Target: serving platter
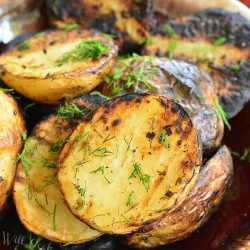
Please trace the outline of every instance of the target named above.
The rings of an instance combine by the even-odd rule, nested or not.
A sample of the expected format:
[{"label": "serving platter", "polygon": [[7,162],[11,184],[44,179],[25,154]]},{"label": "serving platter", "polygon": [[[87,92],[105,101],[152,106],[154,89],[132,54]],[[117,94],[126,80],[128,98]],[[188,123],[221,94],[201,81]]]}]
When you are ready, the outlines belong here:
[{"label": "serving platter", "polygon": [[[186,239],[176,243],[158,248],[158,249],[181,250],[185,249],[190,250],[202,249],[206,250],[219,249],[240,249],[233,245],[241,235],[241,231],[245,232],[250,226],[249,220],[250,212],[250,200],[249,196],[250,192],[250,161],[242,160],[238,157],[234,157],[234,176],[232,184],[219,210],[214,213],[205,225]],[[236,0],[220,1],[209,1],[209,5],[206,1],[178,1],[174,1],[156,1],[154,7],[164,12],[179,14],[190,13],[209,7],[221,7],[232,11],[234,10],[239,12],[250,20],[250,10]],[[250,146],[250,103],[248,103],[240,113],[230,121],[232,129],[231,131],[226,130],[223,141],[231,150],[237,152],[242,155],[245,149]],[[0,249],[13,249],[17,246],[21,248],[27,236],[27,232],[23,228],[13,208],[8,215],[0,224]],[[128,249],[119,244],[119,239],[113,240],[109,238],[100,239],[106,242],[106,249]],[[44,247],[48,249],[56,249],[59,247],[45,241]],[[28,111],[27,115],[32,119],[32,113],[36,111],[36,107],[31,107]],[[84,249],[92,249],[91,244],[87,244]]]}]

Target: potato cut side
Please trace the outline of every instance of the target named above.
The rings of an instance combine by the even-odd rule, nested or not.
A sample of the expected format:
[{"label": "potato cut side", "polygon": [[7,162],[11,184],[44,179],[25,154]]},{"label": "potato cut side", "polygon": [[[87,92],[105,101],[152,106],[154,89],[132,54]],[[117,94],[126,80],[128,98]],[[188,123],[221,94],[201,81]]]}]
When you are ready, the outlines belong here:
[{"label": "potato cut side", "polygon": [[185,111],[177,104],[164,97],[142,94],[130,94],[112,100],[101,106],[96,110],[92,118],[79,124],[68,140],[61,152],[59,159],[58,177],[61,190],[70,209],[78,218],[97,230],[113,234],[126,234],[137,230],[144,225],[160,218],[177,206],[182,200],[178,197],[192,188],[199,172],[201,152],[195,128]]},{"label": "potato cut side", "polygon": [[16,168],[16,161],[18,154],[21,150],[23,142],[22,141],[22,136],[25,130],[25,125],[22,114],[13,98],[2,91],[0,91],[0,216],[3,215],[8,206],[8,199],[11,194],[11,192],[13,185]]},{"label": "potato cut side", "polygon": [[[26,228],[36,234],[55,242],[68,243],[77,243],[84,242],[95,239],[102,234],[98,231],[90,229],[86,224],[80,221],[73,216],[65,204],[58,185],[56,174],[56,163],[59,151],[63,143],[88,110],[88,109],[97,104],[91,104],[86,97],[81,97],[74,100],[74,105],[72,102],[61,107],[61,112],[58,112],[58,115],[52,115],[38,124],[34,129],[33,134],[27,140],[19,162],[14,185],[14,200],[20,219]],[[78,111],[72,113],[73,107]],[[91,102],[95,101],[100,102],[91,98]]]},{"label": "potato cut side", "polygon": [[80,94],[87,93],[96,87],[100,83],[102,79],[110,70],[117,52],[117,48],[110,39],[102,37],[100,33],[79,29],[75,29],[68,32],[62,30],[58,31],[48,32],[44,34],[35,36],[18,45],[17,47],[6,53],[0,56],[0,77],[6,84],[25,96],[38,102],[53,104],[58,103],[65,99],[71,99]]},{"label": "potato cut side", "polygon": [[195,185],[180,206],[160,220],[150,225],[146,225],[140,232],[133,234],[127,238],[127,244],[134,247],[143,249],[156,247],[162,245],[169,244],[187,237],[205,223],[205,222],[214,212],[221,202],[231,180],[233,173],[233,164],[231,155],[229,150],[226,146],[222,146],[210,160],[203,166]]}]

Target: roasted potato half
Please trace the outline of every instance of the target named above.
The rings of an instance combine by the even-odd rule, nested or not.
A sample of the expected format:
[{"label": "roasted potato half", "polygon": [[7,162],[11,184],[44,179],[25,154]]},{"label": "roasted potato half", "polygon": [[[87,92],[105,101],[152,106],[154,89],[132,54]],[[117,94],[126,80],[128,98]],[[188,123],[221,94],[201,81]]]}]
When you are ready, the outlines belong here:
[{"label": "roasted potato half", "polygon": [[138,49],[146,38],[148,33],[147,28],[152,12],[152,0],[136,0],[138,1],[130,0],[81,0],[77,1],[59,0],[55,2],[47,1],[47,3],[52,19],[52,23],[58,24],[60,20],[67,23],[71,23],[73,22],[81,24],[85,29],[95,29],[105,33],[112,34],[118,44],[120,49],[124,52],[132,52]]},{"label": "roasted potato half", "polygon": [[215,84],[217,94],[222,105],[229,118],[233,117],[243,108],[244,104],[250,100],[250,72],[249,68],[250,62],[250,21],[244,18],[238,14],[229,12],[221,9],[208,9],[191,16],[175,19],[169,19],[162,15],[156,15],[156,20],[155,25],[151,29],[151,43],[146,43],[144,53],[153,55],[166,56],[173,58],[185,60],[196,64],[202,69],[210,74]]},{"label": "roasted potato half", "polygon": [[183,203],[170,213],[169,213],[161,220],[146,226],[139,232],[128,237],[126,243],[137,248],[151,248],[171,243],[187,237],[198,228],[206,221],[219,205],[231,179],[233,172],[233,166],[231,154],[226,146],[222,146],[212,158],[202,167],[195,185],[183,202]]},{"label": "roasted potato half", "polygon": [[[58,178],[61,190],[68,205],[73,214],[92,227],[100,231],[112,234],[125,234],[133,232],[151,222],[159,219],[182,202],[182,195],[188,193],[195,183],[199,170],[201,158],[201,152],[198,138],[194,126],[185,111],[177,104],[164,97],[144,94],[130,94],[114,99],[102,105],[94,112],[93,117],[80,123],[68,139],[61,152],[58,164]],[[166,194],[171,194],[169,198]]]},{"label": "roasted potato half", "polygon": [[45,238],[55,242],[68,243],[81,243],[95,239],[102,234],[98,231],[90,229],[86,224],[78,220],[71,214],[63,200],[58,184],[56,174],[56,163],[60,148],[69,135],[80,121],[88,112],[102,101],[102,98],[91,96],[82,96],[60,107],[57,114],[53,114],[35,126],[33,132],[26,142],[18,166],[14,186],[14,200],[19,217],[24,226],[32,232]]},{"label": "roasted potato half", "polygon": [[117,48],[110,39],[102,37],[99,33],[92,31],[88,31],[80,29],[74,29],[69,31],[61,30],[48,32],[44,34],[39,34],[28,39],[17,46],[8,52],[0,56],[0,77],[6,85],[10,86],[18,92],[26,97],[42,103],[55,104],[71,99],[77,95],[89,92],[99,84],[103,78],[110,70],[117,52]]},{"label": "roasted potato half", "polygon": [[23,118],[22,113],[19,109],[14,99],[9,95],[0,90],[0,217],[2,217],[7,207],[7,202],[12,190],[16,168],[16,163],[18,155],[22,148],[23,141],[22,140],[22,136],[25,130],[25,124]]},{"label": "roasted potato half", "polygon": [[207,74],[198,69],[195,65],[187,63],[183,61],[171,60],[164,58],[160,58],[134,55],[133,57],[121,60],[117,62],[109,75],[105,77],[104,82],[101,86],[101,91],[106,95],[113,96],[131,92],[148,93],[160,94],[174,100],[182,106],[186,110],[198,132],[202,142],[203,150],[205,153],[215,149],[219,146],[223,136],[224,128],[223,122],[215,104],[215,99],[216,94],[212,80]]}]

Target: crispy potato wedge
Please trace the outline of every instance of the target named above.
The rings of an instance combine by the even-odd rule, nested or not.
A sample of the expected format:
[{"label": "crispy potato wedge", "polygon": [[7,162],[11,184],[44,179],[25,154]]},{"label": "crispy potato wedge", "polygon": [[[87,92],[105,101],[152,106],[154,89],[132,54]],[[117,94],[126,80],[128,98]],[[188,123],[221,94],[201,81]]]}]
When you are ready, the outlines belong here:
[{"label": "crispy potato wedge", "polygon": [[87,112],[99,104],[102,99],[95,96],[82,96],[75,99],[71,102],[59,108],[58,114],[54,114],[39,123],[34,129],[32,134],[27,140],[18,165],[14,186],[14,200],[20,220],[26,228],[36,234],[55,242],[68,243],[81,243],[95,239],[102,234],[98,231],[90,229],[86,224],[78,220],[71,214],[63,200],[58,184],[56,176],[56,163],[60,148],[69,135]]},{"label": "crispy potato wedge", "polygon": [[113,96],[131,92],[146,93],[153,93],[163,95],[174,100],[183,107],[191,118],[197,130],[202,142],[203,150],[206,153],[217,148],[220,144],[224,131],[224,125],[221,117],[218,112],[217,108],[214,101],[216,94],[213,83],[210,77],[195,66],[181,61],[171,60],[164,58],[149,57],[147,56],[141,57],[136,55],[131,58],[120,60],[116,63],[110,75],[106,77],[104,82],[101,86],[101,91],[106,95]]},{"label": "crispy potato wedge", "polygon": [[16,168],[16,160],[18,155],[21,150],[23,142],[22,141],[22,135],[25,130],[25,124],[23,118],[22,113],[19,109],[14,99],[9,95],[0,90],[0,216],[2,216],[7,208],[8,199],[11,193],[13,185]]},{"label": "crispy potato wedge", "polygon": [[168,214],[161,220],[146,226],[139,232],[128,237],[126,243],[137,248],[151,248],[171,243],[187,237],[204,223],[216,209],[220,203],[231,179],[233,172],[233,164],[230,152],[226,146],[222,146],[217,152],[202,168],[194,187],[184,200],[183,203],[170,213]]},{"label": "crispy potato wedge", "polygon": [[80,94],[87,93],[97,86],[101,81],[104,75],[110,72],[117,49],[111,40],[103,37],[99,33],[92,31],[88,31],[80,29],[74,29],[67,32],[63,30],[48,32],[41,36],[40,34],[29,39],[20,44],[15,48],[0,56],[0,77],[6,85],[10,86],[18,92],[26,97],[42,103],[55,104],[59,103],[66,99],[67,101]]},{"label": "crispy potato wedge", "polygon": [[144,53],[154,55],[171,57],[188,61],[196,64],[202,69],[210,74],[215,84],[217,94],[222,105],[229,118],[233,117],[243,108],[244,104],[250,100],[250,72],[249,68],[250,62],[250,22],[238,14],[219,9],[208,9],[191,16],[175,19],[170,19],[161,15],[156,18],[156,24],[151,30],[151,38],[152,42],[146,44]]},{"label": "crispy potato wedge", "polygon": [[[68,205],[73,214],[92,227],[100,231],[112,234],[125,234],[133,232],[153,221],[157,220],[173,209],[182,202],[181,194],[187,194],[194,185],[199,170],[201,158],[201,151],[195,128],[185,111],[177,104],[164,97],[144,94],[129,94],[114,99],[99,107],[90,119],[79,124],[66,143],[61,152],[58,164],[58,178],[61,190]],[[171,193],[171,198],[166,198],[166,193]]]},{"label": "crispy potato wedge", "polygon": [[58,20],[68,23],[74,22],[83,25],[84,28],[89,29],[95,29],[104,33],[113,34],[120,48],[124,52],[133,52],[138,49],[143,41],[145,41],[148,33],[147,28],[151,16],[152,4],[152,0],[135,1],[131,0],[84,0],[74,1],[60,0],[55,2],[47,1],[51,16],[55,19],[51,22],[58,24]]}]

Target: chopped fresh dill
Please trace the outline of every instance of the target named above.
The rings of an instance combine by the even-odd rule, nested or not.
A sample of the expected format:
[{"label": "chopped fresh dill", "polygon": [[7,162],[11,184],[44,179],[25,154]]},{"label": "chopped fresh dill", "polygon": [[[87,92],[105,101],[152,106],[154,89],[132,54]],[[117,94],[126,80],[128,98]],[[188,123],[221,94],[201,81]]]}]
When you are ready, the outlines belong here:
[{"label": "chopped fresh dill", "polygon": [[247,157],[250,164],[250,147],[247,148],[245,148],[243,153],[240,158],[242,160],[247,160]]},{"label": "chopped fresh dill", "polygon": [[98,147],[98,148],[89,153],[89,155],[92,155],[96,157],[102,157],[100,158],[104,157],[109,156],[109,155],[114,153],[110,151],[105,147]]},{"label": "chopped fresh dill", "polygon": [[97,95],[104,98],[104,99],[108,100],[112,99],[111,98],[105,95],[104,95],[99,91],[93,91],[89,94],[92,95]]},{"label": "chopped fresh dill", "polygon": [[32,107],[36,105],[36,103],[31,103],[27,105],[26,105],[23,110],[24,114],[26,114],[26,111]]},{"label": "chopped fresh dill", "polygon": [[96,173],[100,172],[103,176],[104,172],[104,166],[102,166],[100,167],[95,170],[89,173]]},{"label": "chopped fresh dill", "polygon": [[219,46],[225,43],[227,40],[225,37],[222,37],[218,38],[218,39],[214,41],[214,45]]},{"label": "chopped fresh dill", "polygon": [[77,62],[82,61],[88,59],[94,60],[102,56],[108,55],[110,51],[109,46],[106,44],[100,41],[90,40],[87,40],[83,41],[78,45],[71,51],[66,53],[56,61],[56,66],[61,66],[69,62]]},{"label": "chopped fresh dill", "polygon": [[171,41],[170,43],[169,41],[168,50],[168,57],[171,58],[174,56],[174,52],[178,47],[178,43],[175,41]]},{"label": "chopped fresh dill", "polygon": [[28,137],[27,132],[27,130],[25,130],[22,134],[22,138],[24,142],[26,141]]},{"label": "chopped fresh dill", "polygon": [[230,70],[236,72],[240,71],[240,66],[236,64],[231,64],[230,66]]},{"label": "chopped fresh dill", "polygon": [[112,40],[116,37],[115,35],[103,33],[102,36],[107,39]]},{"label": "chopped fresh dill", "polygon": [[159,135],[158,140],[159,138],[159,142],[162,146],[163,145],[167,148],[169,149],[171,146],[169,142],[168,141],[167,136],[165,132],[165,131],[162,130]]},{"label": "chopped fresh dill", "polygon": [[84,115],[84,110],[80,109],[76,104],[72,103],[68,103],[66,102],[65,104],[59,107],[57,112],[58,118],[68,119],[76,116],[80,116]]},{"label": "chopped fresh dill", "polygon": [[80,25],[76,23],[71,23],[67,25],[63,28],[63,29],[64,32],[68,32],[74,29],[76,29],[80,27]]},{"label": "chopped fresh dill", "polygon": [[141,57],[134,53],[129,59],[121,59],[117,65],[113,70],[112,74],[104,78],[105,83],[108,87],[110,94],[113,97],[121,94],[123,90],[127,91],[132,89],[135,93],[139,87],[146,87],[146,89],[152,90],[153,87],[150,79],[154,74],[158,72],[158,68],[154,66],[152,60],[148,57],[143,60],[136,60]]},{"label": "chopped fresh dill", "polygon": [[50,168],[50,169],[55,168],[56,168],[56,163],[47,158],[46,159],[43,155],[42,159],[43,167]]},{"label": "chopped fresh dill", "polygon": [[51,145],[50,146],[49,152],[51,152],[57,154],[58,154],[60,150],[64,143],[64,140],[59,140],[57,141]]},{"label": "chopped fresh dill", "polygon": [[148,193],[149,189],[150,179],[150,176],[147,174],[142,175],[144,174],[142,174],[140,164],[138,163],[134,163],[136,164],[133,164],[134,169],[130,176],[129,175],[129,179],[130,179],[136,176],[137,175],[138,175],[140,180]]},{"label": "chopped fresh dill", "polygon": [[17,50],[21,52],[22,51],[24,51],[30,49],[30,45],[29,45],[28,41],[23,41],[25,42],[20,43],[17,48]]},{"label": "chopped fresh dill", "polygon": [[128,197],[126,204],[126,206],[131,206],[132,204],[132,197],[134,193],[134,189],[133,191],[131,191]]},{"label": "chopped fresh dill", "polygon": [[34,237],[30,232],[28,235],[28,243],[24,245],[24,249],[29,250],[40,250],[41,248],[39,247],[39,243],[41,242],[43,238],[39,236],[34,235]]},{"label": "chopped fresh dill", "polygon": [[225,125],[226,125],[229,130],[231,131],[231,126],[228,121],[227,118],[228,115],[224,110],[219,101],[217,97],[214,97],[214,101],[217,108],[218,112],[223,120]]},{"label": "chopped fresh dill", "polygon": [[170,27],[170,25],[166,23],[166,25],[165,23],[163,27],[164,29],[167,33],[170,38],[178,38],[177,34],[176,33],[172,27],[171,25]]},{"label": "chopped fresh dill", "polygon": [[4,92],[14,92],[14,89],[12,89],[4,88],[0,87],[0,90]]}]

